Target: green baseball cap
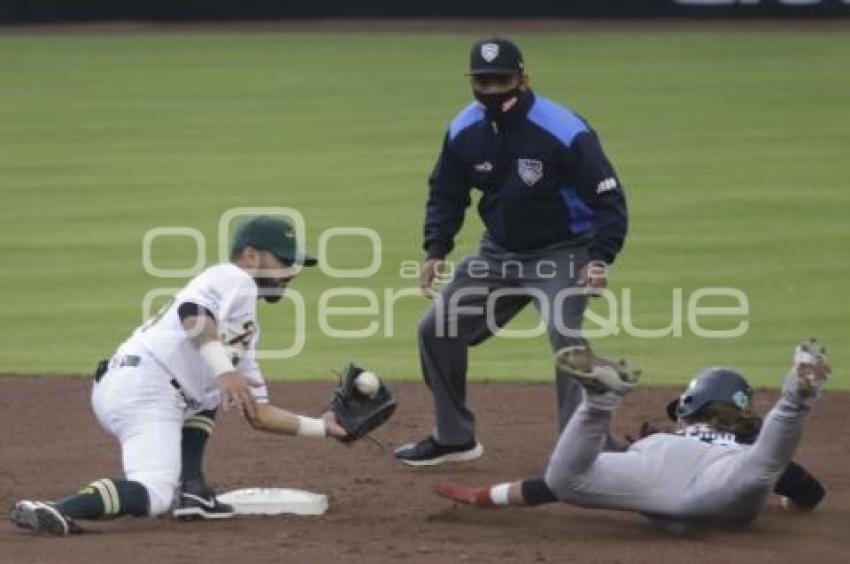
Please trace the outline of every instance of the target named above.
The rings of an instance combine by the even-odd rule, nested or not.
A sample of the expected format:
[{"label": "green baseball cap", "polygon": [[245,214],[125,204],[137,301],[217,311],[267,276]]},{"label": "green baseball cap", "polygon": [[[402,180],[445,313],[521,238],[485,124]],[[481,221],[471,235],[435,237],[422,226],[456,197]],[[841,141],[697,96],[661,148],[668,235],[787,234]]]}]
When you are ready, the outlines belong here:
[{"label": "green baseball cap", "polygon": [[234,237],[232,248],[232,255],[238,255],[247,245],[258,250],[272,252],[279,260],[311,266],[317,265],[317,259],[298,248],[294,228],[289,222],[283,219],[269,216],[257,216],[241,224]]}]

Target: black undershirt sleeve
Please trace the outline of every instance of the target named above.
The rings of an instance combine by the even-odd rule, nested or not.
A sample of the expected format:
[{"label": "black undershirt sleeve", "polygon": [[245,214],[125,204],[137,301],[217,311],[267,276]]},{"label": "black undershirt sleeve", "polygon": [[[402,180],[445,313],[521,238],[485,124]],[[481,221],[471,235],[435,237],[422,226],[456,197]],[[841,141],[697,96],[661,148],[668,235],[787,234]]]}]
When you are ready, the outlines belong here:
[{"label": "black undershirt sleeve", "polygon": [[190,317],[205,315],[215,321],[215,316],[210,310],[198,304],[191,302],[183,302],[178,307],[178,315],[181,322]]},{"label": "black undershirt sleeve", "polygon": [[522,481],[522,492],[523,498],[528,506],[535,506],[559,501],[546,483],[543,478],[529,478]]}]

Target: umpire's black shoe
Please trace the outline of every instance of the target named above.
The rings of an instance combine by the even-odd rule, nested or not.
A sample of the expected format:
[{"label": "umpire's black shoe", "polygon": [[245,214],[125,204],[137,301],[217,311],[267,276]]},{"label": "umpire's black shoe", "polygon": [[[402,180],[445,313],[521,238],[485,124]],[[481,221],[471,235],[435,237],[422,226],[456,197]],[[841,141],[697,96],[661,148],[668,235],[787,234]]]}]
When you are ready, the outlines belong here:
[{"label": "umpire's black shoe", "polygon": [[172,513],[175,518],[182,520],[216,519],[229,518],[235,515],[234,509],[231,505],[219,502],[212,488],[207,485],[203,480],[190,480],[182,483],[176,502],[176,506]]},{"label": "umpire's black shoe", "polygon": [[480,458],[484,452],[483,446],[474,439],[462,445],[443,445],[437,442],[431,435],[418,442],[403,445],[395,450],[395,456],[400,462],[412,466],[433,466],[449,462],[463,462],[470,461]]}]

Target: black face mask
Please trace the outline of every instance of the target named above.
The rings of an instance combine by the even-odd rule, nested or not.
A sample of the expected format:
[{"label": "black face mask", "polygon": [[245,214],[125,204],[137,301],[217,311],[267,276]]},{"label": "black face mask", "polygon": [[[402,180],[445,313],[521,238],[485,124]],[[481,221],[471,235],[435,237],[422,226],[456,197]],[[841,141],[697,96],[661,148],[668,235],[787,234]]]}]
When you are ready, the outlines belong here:
[{"label": "black face mask", "polygon": [[499,115],[503,113],[502,108],[505,102],[520,95],[521,91],[519,85],[518,87],[505,92],[493,93],[483,93],[478,91],[473,88],[473,92],[475,99],[485,107],[487,111],[493,114]]},{"label": "black face mask", "polygon": [[281,288],[273,279],[267,278],[255,278],[255,282],[258,287],[258,296],[269,303],[276,303],[282,299],[284,292],[284,288]]}]

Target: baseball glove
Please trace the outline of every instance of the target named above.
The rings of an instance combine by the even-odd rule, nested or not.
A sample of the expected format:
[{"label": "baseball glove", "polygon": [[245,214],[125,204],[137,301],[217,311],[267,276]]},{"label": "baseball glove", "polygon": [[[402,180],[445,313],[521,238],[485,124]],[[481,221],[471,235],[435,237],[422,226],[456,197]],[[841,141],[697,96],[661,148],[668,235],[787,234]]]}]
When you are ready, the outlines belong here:
[{"label": "baseball glove", "polygon": [[384,383],[380,380],[377,391],[371,397],[359,391],[355,380],[365,370],[351,363],[344,368],[340,378],[340,385],[334,392],[330,407],[336,416],[339,425],[345,429],[348,434],[340,441],[350,442],[360,439],[387,421],[393,414],[397,405],[397,401]]}]

